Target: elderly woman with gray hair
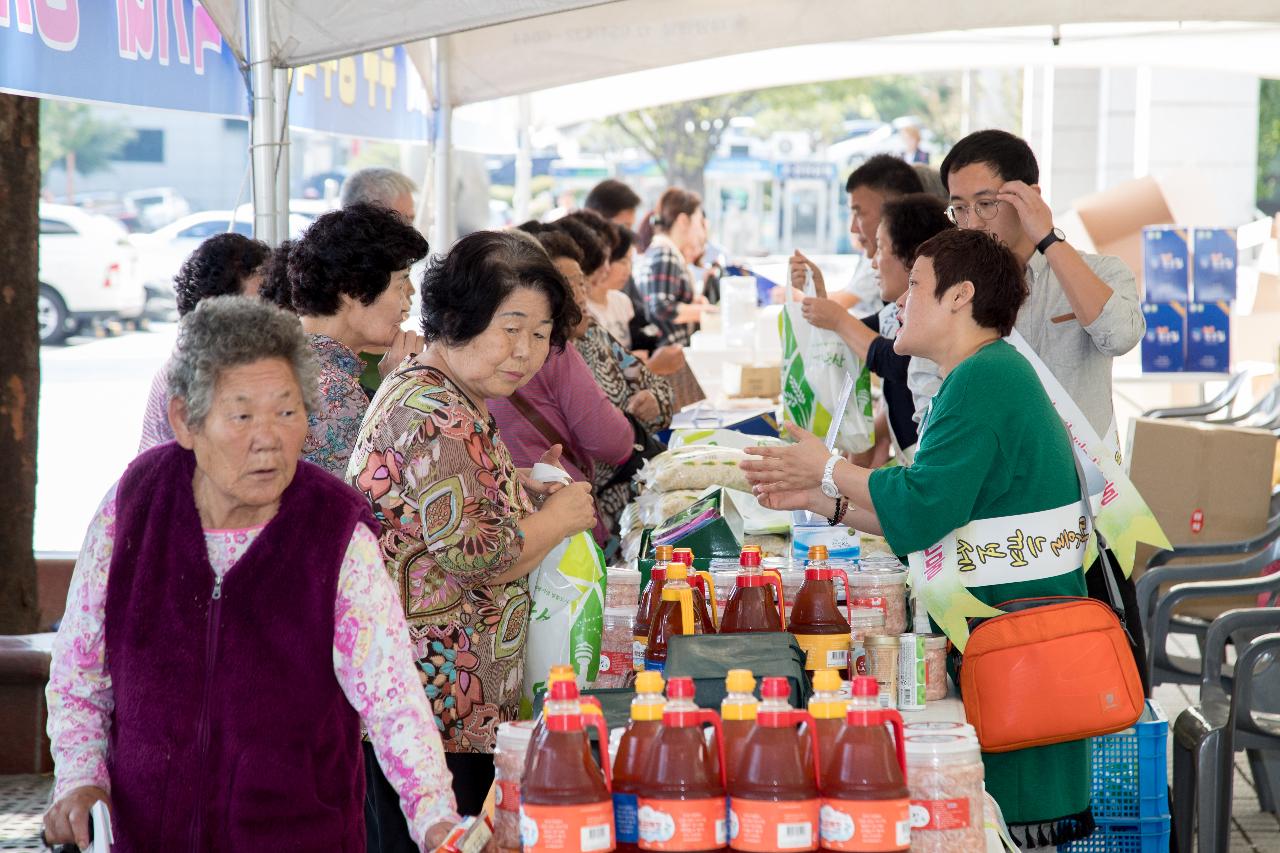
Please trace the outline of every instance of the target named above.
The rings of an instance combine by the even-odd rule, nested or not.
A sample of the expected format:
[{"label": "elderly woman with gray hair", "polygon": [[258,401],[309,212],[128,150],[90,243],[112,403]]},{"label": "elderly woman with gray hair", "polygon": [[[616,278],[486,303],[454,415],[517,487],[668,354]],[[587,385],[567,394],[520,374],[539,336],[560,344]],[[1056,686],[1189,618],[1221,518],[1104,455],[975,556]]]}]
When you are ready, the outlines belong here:
[{"label": "elderly woman with gray hair", "polygon": [[177,440],[141,454],[108,492],[90,526],[73,577],[63,624],[56,640],[48,690],[48,727],[57,768],[53,805],[43,818],[48,842],[87,844],[90,809],[101,799],[111,808],[116,850],[366,849],[361,727],[367,728],[376,758],[395,789],[416,843],[433,850],[457,819],[439,735],[414,666],[400,600],[385,571],[377,540],[378,527],[363,496],[299,456],[316,396],[316,363],[296,318],[257,300],[228,296],[205,300],[184,320],[170,369],[168,415]]}]

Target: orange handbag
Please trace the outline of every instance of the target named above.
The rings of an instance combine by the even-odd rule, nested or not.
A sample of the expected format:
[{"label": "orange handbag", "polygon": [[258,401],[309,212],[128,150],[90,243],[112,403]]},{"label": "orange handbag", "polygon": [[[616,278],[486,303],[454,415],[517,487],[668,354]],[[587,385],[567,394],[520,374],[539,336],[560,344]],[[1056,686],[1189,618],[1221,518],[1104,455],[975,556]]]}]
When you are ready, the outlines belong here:
[{"label": "orange handbag", "polygon": [[[1144,691],[1122,616],[1123,608],[1104,544],[1099,534],[1099,565],[1094,569],[1104,573],[1111,606],[1095,599],[1065,596],[1013,600],[996,606],[1005,613],[987,618],[970,620],[971,633],[960,666],[959,680],[966,716],[975,729],[983,751],[997,753],[1072,741],[1121,731],[1137,722],[1145,707]],[[1076,462],[1087,514],[1092,515],[1084,475]]]}]

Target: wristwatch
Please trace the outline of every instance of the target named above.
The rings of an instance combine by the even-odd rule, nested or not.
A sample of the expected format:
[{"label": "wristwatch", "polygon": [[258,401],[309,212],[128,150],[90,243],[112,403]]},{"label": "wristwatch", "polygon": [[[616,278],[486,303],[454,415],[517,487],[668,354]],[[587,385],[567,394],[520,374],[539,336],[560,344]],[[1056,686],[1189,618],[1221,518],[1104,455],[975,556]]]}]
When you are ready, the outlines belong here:
[{"label": "wristwatch", "polygon": [[1036,245],[1036,250],[1043,255],[1050,246],[1057,242],[1065,242],[1066,238],[1065,233],[1059,228],[1055,227]]},{"label": "wristwatch", "polygon": [[828,497],[834,499],[840,497],[840,492],[834,480],[834,470],[835,466],[842,458],[838,455],[833,454],[828,460],[825,466],[821,486],[822,493]]}]

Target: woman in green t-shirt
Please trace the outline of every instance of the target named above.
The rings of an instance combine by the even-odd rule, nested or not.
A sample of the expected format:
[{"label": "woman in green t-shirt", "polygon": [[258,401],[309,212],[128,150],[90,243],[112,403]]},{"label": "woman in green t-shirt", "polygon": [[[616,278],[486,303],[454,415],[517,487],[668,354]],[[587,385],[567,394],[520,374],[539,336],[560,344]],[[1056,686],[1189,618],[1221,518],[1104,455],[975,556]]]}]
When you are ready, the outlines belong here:
[{"label": "woman in green t-shirt", "polygon": [[[943,382],[922,422],[914,465],[871,471],[832,457],[819,439],[793,428],[797,443],[781,448],[750,448],[757,458],[742,464],[763,504],[775,509],[803,509],[864,531],[883,535],[897,555],[919,552],[953,541],[959,573],[970,594],[987,605],[996,605],[1013,599],[1044,596],[1084,596],[1083,545],[1049,549],[1034,533],[1061,524],[1074,529],[1079,516],[1080,492],[1069,436],[1030,364],[1005,340],[1029,291],[1013,253],[983,232],[959,230],[940,233],[921,246],[900,309],[902,326],[895,343],[897,353],[928,358],[939,364]],[[1023,848],[1048,847],[1088,835],[1092,830],[1087,742],[1078,741],[1012,752],[984,754],[987,787],[999,804],[1015,838]]]}]

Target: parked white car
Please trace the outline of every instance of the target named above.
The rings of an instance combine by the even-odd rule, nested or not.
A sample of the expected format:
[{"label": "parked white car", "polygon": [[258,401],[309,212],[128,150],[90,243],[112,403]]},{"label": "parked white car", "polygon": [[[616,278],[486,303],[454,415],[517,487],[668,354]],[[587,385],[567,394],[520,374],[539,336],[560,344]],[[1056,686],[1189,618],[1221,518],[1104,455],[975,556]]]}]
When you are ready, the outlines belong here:
[{"label": "parked white car", "polygon": [[[132,239],[139,252],[142,278],[149,300],[172,303],[174,299],[173,279],[188,256],[206,239],[217,234],[234,231],[248,237],[252,237],[253,227],[251,211],[247,217],[225,210],[190,214],[151,233],[133,235]],[[312,220],[302,215],[290,214],[290,238],[299,237]]]},{"label": "parked white car", "polygon": [[39,206],[39,280],[38,313],[41,344],[57,344],[89,322],[111,319],[137,319],[143,314],[146,298],[145,291],[138,274],[138,256],[125,228],[118,222],[106,216],[91,214],[76,207],[41,202]]}]

